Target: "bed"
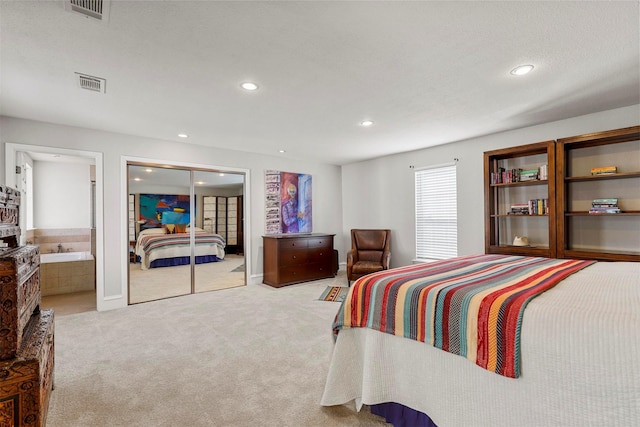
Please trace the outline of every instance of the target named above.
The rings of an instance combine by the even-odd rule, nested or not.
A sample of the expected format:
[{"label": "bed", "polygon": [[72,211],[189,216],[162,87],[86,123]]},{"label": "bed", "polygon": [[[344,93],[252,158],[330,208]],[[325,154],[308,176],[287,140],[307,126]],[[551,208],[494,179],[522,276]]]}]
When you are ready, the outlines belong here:
[{"label": "bed", "polygon": [[[519,349],[512,375],[493,366],[489,369],[476,362],[481,358],[444,351],[443,331],[457,339],[456,332],[466,336],[458,341],[468,341],[474,333],[482,338],[476,344],[487,347],[485,332],[472,331],[473,315],[457,323],[449,318],[455,310],[436,303],[445,301],[451,281],[461,280],[449,278],[434,286],[438,275],[454,264],[473,270],[475,263],[492,263],[498,269],[522,259],[534,263],[547,258],[519,257],[500,255],[477,255],[432,263],[403,267],[365,276],[354,283],[340,308],[333,326],[336,339],[321,405],[330,406],[354,402],[358,410],[364,405],[371,405],[373,412],[384,416],[396,426],[599,426],[637,426],[640,418],[640,262],[587,262],[578,264],[557,283],[550,286],[537,295],[529,295],[522,299],[520,323],[512,337]],[[420,319],[425,328],[405,326],[390,333],[385,322],[406,323],[416,310],[450,319],[448,326],[434,326],[435,320],[426,314]],[[427,282],[441,299],[435,302],[415,297],[414,290],[422,280]],[[462,291],[448,295],[456,308],[475,305]],[[540,270],[534,269],[526,277],[540,277]],[[404,335],[425,335],[423,342]],[[365,299],[372,303],[364,311],[362,303]],[[498,341],[499,334],[491,334],[491,340]],[[484,309],[476,307],[472,313],[481,313]],[[394,310],[399,301],[404,310]],[[460,342],[455,346],[460,354]],[[406,309],[414,303],[414,310]]]},{"label": "bed", "polygon": [[[190,264],[190,233],[167,233],[167,228],[152,228],[141,231],[136,242],[135,251],[136,257],[140,261],[142,271],[150,268],[165,267]],[[225,255],[225,239],[220,235],[213,233],[208,233],[201,229],[195,227],[195,248],[196,264],[221,261]]]}]

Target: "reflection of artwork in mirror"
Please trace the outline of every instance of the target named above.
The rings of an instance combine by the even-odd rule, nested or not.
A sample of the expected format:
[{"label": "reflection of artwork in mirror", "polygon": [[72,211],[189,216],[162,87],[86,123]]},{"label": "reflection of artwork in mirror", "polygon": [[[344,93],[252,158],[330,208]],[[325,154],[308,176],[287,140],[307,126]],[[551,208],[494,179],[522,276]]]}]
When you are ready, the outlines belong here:
[{"label": "reflection of artwork in mirror", "polygon": [[165,224],[188,224],[190,220],[190,199],[189,195],[170,195],[148,194],[140,194],[139,222],[141,223],[141,230],[161,227]]}]

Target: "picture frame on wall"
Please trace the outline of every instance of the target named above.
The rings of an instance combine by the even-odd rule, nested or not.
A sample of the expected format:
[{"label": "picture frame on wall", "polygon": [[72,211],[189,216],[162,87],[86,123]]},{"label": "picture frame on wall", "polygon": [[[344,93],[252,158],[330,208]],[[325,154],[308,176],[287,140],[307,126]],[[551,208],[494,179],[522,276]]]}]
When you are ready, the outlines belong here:
[{"label": "picture frame on wall", "polygon": [[312,232],[312,220],[313,216],[312,205],[312,177],[308,174],[269,170],[265,172],[265,234],[284,234],[307,233]]}]

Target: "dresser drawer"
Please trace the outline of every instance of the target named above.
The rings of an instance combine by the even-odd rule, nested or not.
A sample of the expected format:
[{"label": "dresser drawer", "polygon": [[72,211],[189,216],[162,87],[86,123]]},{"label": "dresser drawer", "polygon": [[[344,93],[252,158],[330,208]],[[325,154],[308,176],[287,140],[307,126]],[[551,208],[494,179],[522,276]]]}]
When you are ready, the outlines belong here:
[{"label": "dresser drawer", "polygon": [[280,250],[295,249],[306,249],[308,246],[308,239],[292,238],[287,238],[279,240],[277,245]]},{"label": "dresser drawer", "polygon": [[331,237],[315,237],[317,238],[312,238],[308,239],[308,246],[311,248],[323,248],[332,249],[333,247],[333,238]]},{"label": "dresser drawer", "polygon": [[289,248],[288,249],[280,250],[279,253],[279,265],[284,266],[288,265],[306,263],[309,255],[305,248],[297,248],[293,249]]}]

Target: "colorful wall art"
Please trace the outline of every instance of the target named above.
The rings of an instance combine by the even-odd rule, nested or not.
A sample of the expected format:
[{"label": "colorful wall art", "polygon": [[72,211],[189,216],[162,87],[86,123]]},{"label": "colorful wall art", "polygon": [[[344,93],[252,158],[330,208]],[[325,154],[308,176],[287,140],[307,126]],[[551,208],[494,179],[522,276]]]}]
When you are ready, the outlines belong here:
[{"label": "colorful wall art", "polygon": [[265,171],[265,213],[266,234],[307,233],[312,232],[312,175],[298,173],[275,171]]},{"label": "colorful wall art", "polygon": [[190,199],[189,195],[170,195],[148,194],[140,194],[139,199],[140,208],[139,221],[141,225],[140,229],[155,228],[161,227],[165,224],[188,224],[190,221]]}]

